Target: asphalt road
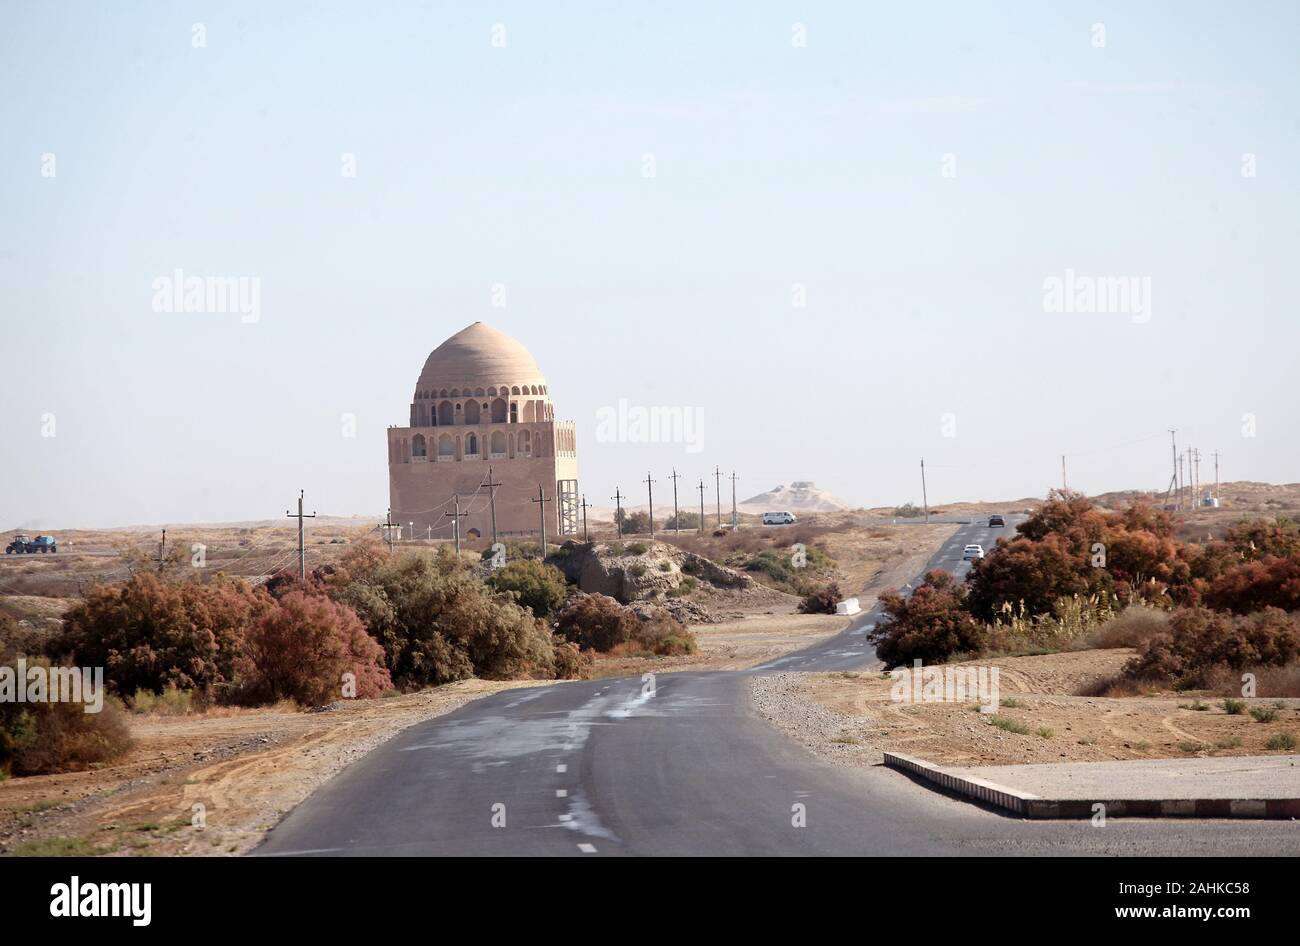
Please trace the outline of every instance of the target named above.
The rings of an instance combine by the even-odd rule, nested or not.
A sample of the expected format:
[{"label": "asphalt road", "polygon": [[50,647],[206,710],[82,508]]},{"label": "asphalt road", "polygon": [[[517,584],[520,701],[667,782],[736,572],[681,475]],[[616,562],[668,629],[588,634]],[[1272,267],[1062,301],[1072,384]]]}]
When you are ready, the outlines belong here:
[{"label": "asphalt road", "polygon": [[[878,615],[874,610],[860,615],[844,633],[754,670],[659,674],[653,681],[629,678],[573,682],[505,692],[473,702],[456,712],[412,727],[339,774],[295,809],[254,853],[265,856],[346,855],[880,855],[1207,854],[1251,856],[1300,853],[1300,823],[1282,822],[1110,819],[1102,829],[1083,822],[1031,822],[941,794],[883,766],[856,770],[821,763],[756,714],[749,699],[749,675],[774,670],[823,671],[877,666],[864,632]],[[1007,529],[987,530],[984,520],[962,526],[927,565],[965,574],[961,548],[970,541],[989,547],[1015,524],[1009,516]]]}]

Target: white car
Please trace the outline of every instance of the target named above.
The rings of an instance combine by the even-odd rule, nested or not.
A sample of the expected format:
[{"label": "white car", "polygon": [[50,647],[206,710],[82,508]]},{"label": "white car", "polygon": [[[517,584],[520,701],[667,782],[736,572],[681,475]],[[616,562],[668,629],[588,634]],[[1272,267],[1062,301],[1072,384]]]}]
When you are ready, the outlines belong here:
[{"label": "white car", "polygon": [[969,544],[964,547],[963,556],[963,561],[968,561],[985,558],[985,551],[981,545],[977,544]]},{"label": "white car", "polygon": [[766,512],[762,514],[762,525],[779,525],[792,524],[796,522],[796,517],[791,512]]}]

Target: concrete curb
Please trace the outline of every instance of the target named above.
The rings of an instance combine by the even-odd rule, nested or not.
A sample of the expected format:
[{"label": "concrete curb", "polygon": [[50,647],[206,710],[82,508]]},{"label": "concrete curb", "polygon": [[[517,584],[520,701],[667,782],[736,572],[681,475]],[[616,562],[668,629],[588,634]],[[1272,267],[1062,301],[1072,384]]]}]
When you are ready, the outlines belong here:
[{"label": "concrete curb", "polygon": [[1051,819],[1056,818],[1085,819],[1093,817],[1095,804],[1103,804],[1106,816],[1284,819],[1300,818],[1300,798],[1264,799],[1240,798],[1225,799],[1185,798],[1161,799],[1047,799],[992,782],[960,774],[926,761],[900,753],[884,752],[884,765],[912,774],[958,794],[1002,808],[1031,819]]}]

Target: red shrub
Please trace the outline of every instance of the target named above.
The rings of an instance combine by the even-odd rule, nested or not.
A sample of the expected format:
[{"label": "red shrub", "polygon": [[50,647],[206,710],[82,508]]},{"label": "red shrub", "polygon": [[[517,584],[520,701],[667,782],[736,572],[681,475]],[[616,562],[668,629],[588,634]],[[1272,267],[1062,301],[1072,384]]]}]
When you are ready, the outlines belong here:
[{"label": "red shrub", "polygon": [[1203,593],[1203,600],[1207,606],[1240,614],[1248,614],[1269,607],[1290,611],[1300,610],[1300,558],[1281,558],[1269,555],[1261,560],[1244,562],[1228,569],[1210,582]]},{"label": "red shrub", "polygon": [[559,614],[557,629],[562,636],[585,650],[607,652],[631,638],[636,629],[637,621],[635,614],[610,597],[600,594],[591,594],[577,598]]},{"label": "red shrub", "polygon": [[1163,680],[1179,687],[1201,687],[1215,673],[1224,669],[1243,671],[1261,667],[1286,665],[1300,655],[1300,625],[1281,610],[1270,608],[1247,617],[1230,615],[1201,608],[1183,608],[1171,614],[1168,632],[1154,635],[1141,645],[1137,654],[1124,668],[1125,676],[1135,679]]},{"label": "red shrub", "polygon": [[882,593],[880,599],[887,617],[870,632],[869,640],[876,645],[877,656],[888,665],[904,665],[918,658],[927,664],[941,663],[957,652],[976,653],[982,648],[984,628],[964,610],[962,588],[947,571],[935,570],[927,574],[923,583],[907,599],[892,590]]},{"label": "red shrub", "polygon": [[356,698],[375,698],[392,686],[381,646],[370,637],[354,611],[322,595],[310,595],[300,591],[290,591],[281,598],[278,607],[265,613],[247,633],[244,651],[237,664],[244,697],[256,702],[292,699],[304,705],[321,705],[344,697],[344,674],[354,674]]}]

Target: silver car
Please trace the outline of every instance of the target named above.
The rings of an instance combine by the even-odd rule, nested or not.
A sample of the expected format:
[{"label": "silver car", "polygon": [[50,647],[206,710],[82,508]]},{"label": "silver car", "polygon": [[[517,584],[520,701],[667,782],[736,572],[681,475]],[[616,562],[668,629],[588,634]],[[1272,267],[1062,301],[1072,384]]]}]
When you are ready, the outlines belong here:
[{"label": "silver car", "polygon": [[964,547],[963,556],[963,561],[968,561],[985,558],[985,552],[982,546],[978,544],[969,544]]}]

